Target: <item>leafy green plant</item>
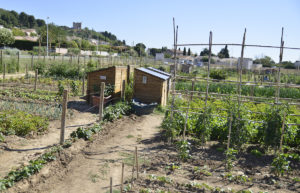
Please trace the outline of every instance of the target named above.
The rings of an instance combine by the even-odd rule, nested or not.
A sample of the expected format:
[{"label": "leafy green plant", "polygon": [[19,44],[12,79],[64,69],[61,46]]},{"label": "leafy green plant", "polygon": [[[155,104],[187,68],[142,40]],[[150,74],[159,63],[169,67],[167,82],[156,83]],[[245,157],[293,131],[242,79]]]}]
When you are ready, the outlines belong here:
[{"label": "leafy green plant", "polygon": [[73,80],[72,79],[71,83],[70,87],[71,85],[71,90],[74,96],[78,96],[79,92],[79,82]]},{"label": "leafy green plant", "polygon": [[186,140],[183,140],[179,141],[176,143],[178,152],[179,154],[180,159],[184,161],[185,161],[191,157],[190,152],[191,147],[190,146],[191,144]]},{"label": "leafy green plant", "polygon": [[17,182],[27,178],[38,172],[43,168],[46,163],[56,160],[56,156],[55,154],[60,151],[61,151],[61,148],[59,147],[53,147],[50,151],[45,153],[35,160],[30,161],[29,164],[30,165],[20,167],[20,168],[9,172],[7,176],[2,179],[0,179],[0,190],[5,190],[8,188],[13,186],[15,182]]},{"label": "leafy green plant", "polygon": [[234,162],[236,159],[236,155],[238,152],[238,151],[231,148],[229,148],[229,149],[225,151],[226,158],[225,161],[225,168],[228,172],[229,171],[234,167]]},{"label": "leafy green plant", "polygon": [[282,176],[286,173],[289,173],[291,170],[290,163],[291,162],[287,159],[291,157],[289,154],[285,154],[281,153],[282,154],[279,154],[274,158],[272,163],[271,172],[275,174],[277,177]]},{"label": "leafy green plant", "polygon": [[0,131],[5,135],[12,135],[25,136],[31,133],[31,132],[36,133],[40,133],[46,131],[48,128],[48,124],[49,124],[48,120],[42,117],[34,115],[21,111],[4,111],[0,112]]},{"label": "leafy green plant", "polygon": [[92,135],[100,131],[101,129],[101,125],[97,124],[93,125],[92,127],[88,128],[81,127],[77,128],[77,130],[72,132],[70,135],[72,138],[76,138],[80,139],[89,140],[91,139]]},{"label": "leafy green plant", "polygon": [[104,121],[113,121],[113,120],[121,118],[123,115],[127,115],[131,113],[132,111],[132,109],[130,103],[126,102],[119,102],[117,103],[109,106],[104,109],[104,113],[103,118]]},{"label": "leafy green plant", "polygon": [[180,166],[175,164],[176,163],[172,163],[168,165],[164,168],[167,170],[176,171],[174,170],[181,169],[181,167]]},{"label": "leafy green plant", "polygon": [[62,81],[58,81],[58,95],[61,96],[62,96],[65,88]]}]

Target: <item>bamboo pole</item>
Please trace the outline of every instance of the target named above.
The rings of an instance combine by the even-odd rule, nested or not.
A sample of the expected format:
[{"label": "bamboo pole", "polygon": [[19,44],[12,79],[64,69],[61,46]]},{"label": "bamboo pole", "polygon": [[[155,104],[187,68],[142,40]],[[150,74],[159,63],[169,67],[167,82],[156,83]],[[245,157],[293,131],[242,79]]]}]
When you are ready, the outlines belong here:
[{"label": "bamboo pole", "polygon": [[82,96],[86,95],[85,94],[85,73],[83,73],[82,82]]},{"label": "bamboo pole", "polygon": [[282,126],[281,134],[280,145],[279,150],[280,148],[280,152],[282,152],[282,147],[284,134],[285,130],[285,126],[286,112],[284,112]]},{"label": "bamboo pole", "polygon": [[68,90],[64,90],[63,95],[62,111],[61,120],[61,124],[60,139],[60,144],[62,145],[64,143],[65,131],[66,116],[67,110],[68,94]]},{"label": "bamboo pole", "polygon": [[34,63],[34,55],[32,53],[31,60],[31,69],[33,69]]},{"label": "bamboo pole", "polygon": [[19,72],[20,66],[20,52],[18,52],[17,55],[17,72]]},{"label": "bamboo pole", "polygon": [[121,180],[120,193],[124,192],[123,191],[123,185],[124,181],[123,183],[124,179],[124,164],[122,161],[122,165],[121,176]]},{"label": "bamboo pole", "polygon": [[186,138],[186,133],[187,123],[189,111],[190,103],[190,99],[189,97],[188,103],[188,107],[186,111],[185,121],[184,126],[183,137],[184,142]]},{"label": "bamboo pole", "polygon": [[277,88],[275,102],[276,103],[280,102],[279,101],[280,95],[280,86],[279,88],[280,80],[280,69],[281,69],[280,67],[282,62],[283,52],[284,43],[283,38],[284,28],[282,27],[281,39],[281,43],[279,59],[279,66],[277,76]]},{"label": "bamboo pole", "polygon": [[242,79],[242,68],[243,64],[244,50],[245,45],[246,33],[246,27],[244,33],[243,37],[243,41],[241,51],[241,55],[239,63],[239,69],[238,74],[239,72],[238,82],[239,80],[238,87],[238,116],[240,119],[240,112],[239,114],[240,104],[241,89]]},{"label": "bamboo pole", "polygon": [[103,117],[103,113],[104,101],[104,97],[105,83],[103,82],[101,82],[100,92],[99,107],[99,121],[102,121]]},{"label": "bamboo pole", "polygon": [[38,75],[38,69],[36,69],[35,72],[35,78],[34,91],[38,90],[37,89],[37,85]]},{"label": "bamboo pole", "polygon": [[211,60],[212,44],[212,33],[210,30],[209,39],[209,55],[208,60],[207,75],[206,90],[205,105],[205,109],[207,106],[208,95],[209,87],[209,81],[208,81],[210,77],[210,68]]},{"label": "bamboo pole", "polygon": [[228,137],[227,144],[227,150],[229,150],[230,146],[231,135],[232,121],[232,112],[230,115],[230,119],[229,122],[230,120],[229,125]]}]

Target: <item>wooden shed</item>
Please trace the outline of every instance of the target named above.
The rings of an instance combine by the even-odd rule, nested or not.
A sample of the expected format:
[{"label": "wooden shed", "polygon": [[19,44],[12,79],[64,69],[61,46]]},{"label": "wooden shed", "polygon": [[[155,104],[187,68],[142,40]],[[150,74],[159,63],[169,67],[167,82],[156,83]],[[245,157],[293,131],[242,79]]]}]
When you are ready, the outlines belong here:
[{"label": "wooden shed", "polygon": [[158,73],[165,75],[169,77],[167,80],[167,96],[169,93],[172,85],[170,84],[172,84],[171,79],[172,75],[171,77],[171,74],[168,73],[158,69],[151,67],[149,67],[147,68]]},{"label": "wooden shed", "polygon": [[105,82],[106,86],[107,85],[109,84],[114,86],[113,97],[117,98],[121,97],[121,93],[124,88],[123,87],[123,81],[125,81],[125,85],[127,83],[128,71],[128,67],[124,66],[114,66],[106,68],[105,68],[94,71],[87,73],[87,99],[90,104],[92,95],[99,94],[99,93],[101,82]]},{"label": "wooden shed", "polygon": [[143,103],[147,103],[147,104],[151,103],[156,102],[161,105],[164,106],[167,104],[168,80],[171,77],[145,68],[136,68],[134,74],[134,99]]}]

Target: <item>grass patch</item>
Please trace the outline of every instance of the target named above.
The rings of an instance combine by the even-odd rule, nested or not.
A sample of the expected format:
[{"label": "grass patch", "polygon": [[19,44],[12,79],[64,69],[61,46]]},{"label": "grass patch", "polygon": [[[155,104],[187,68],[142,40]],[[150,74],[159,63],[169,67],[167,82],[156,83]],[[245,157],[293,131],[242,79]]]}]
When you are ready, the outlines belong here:
[{"label": "grass patch", "polygon": [[132,135],[128,135],[125,137],[129,139],[135,137]]}]

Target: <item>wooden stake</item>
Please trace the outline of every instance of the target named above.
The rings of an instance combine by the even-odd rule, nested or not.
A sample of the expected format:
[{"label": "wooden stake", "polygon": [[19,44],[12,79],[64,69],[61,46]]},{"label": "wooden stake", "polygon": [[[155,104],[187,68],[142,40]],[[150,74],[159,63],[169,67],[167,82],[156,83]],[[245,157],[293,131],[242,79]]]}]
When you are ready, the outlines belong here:
[{"label": "wooden stake", "polygon": [[120,193],[124,192],[123,191],[123,187],[124,173],[124,164],[122,161],[122,165],[121,176],[121,180]]},{"label": "wooden stake", "polygon": [[126,84],[124,79],[122,82],[122,89],[121,96],[122,94],[121,98],[125,101],[125,90]]},{"label": "wooden stake", "polygon": [[66,116],[67,110],[68,93],[68,90],[64,90],[63,95],[62,111],[61,120],[61,125],[60,140],[60,144],[62,145],[64,143],[65,129]]},{"label": "wooden stake", "polygon": [[188,116],[190,105],[190,100],[188,100],[188,107],[187,107],[185,120],[184,127],[183,136],[183,140],[185,140],[186,136],[185,138],[186,134],[186,130],[187,124]]},{"label": "wooden stake", "polygon": [[232,114],[231,112],[230,118],[229,122],[230,120],[229,125],[228,137],[227,146],[227,151],[230,147],[231,134],[232,122]]},{"label": "wooden stake", "polygon": [[207,106],[208,96],[209,86],[210,70],[211,59],[212,45],[212,33],[210,30],[209,39],[209,54],[208,61],[207,74],[206,89],[205,105],[205,109]]},{"label": "wooden stake", "polygon": [[38,90],[37,89],[37,85],[38,75],[38,69],[36,69],[35,72],[35,78],[34,91]]},{"label": "wooden stake", "polygon": [[277,76],[277,87],[275,101],[277,103],[279,102],[280,94],[280,85],[279,87],[280,81],[280,68],[281,70],[280,66],[282,62],[283,55],[283,51],[284,43],[283,38],[284,28],[282,27],[281,39],[281,43],[279,59],[279,66]]},{"label": "wooden stake", "polygon": [[85,94],[85,73],[83,73],[82,82],[82,96],[86,95]]},{"label": "wooden stake", "polygon": [[282,151],[282,147],[284,134],[285,130],[284,132],[285,128],[285,126],[286,112],[284,112],[282,126],[281,136],[280,143],[280,149],[279,147],[280,151],[281,153]]},{"label": "wooden stake", "polygon": [[77,63],[79,66],[80,62],[80,55],[78,55],[78,59]]},{"label": "wooden stake", "polygon": [[112,177],[110,177],[110,193],[114,192],[113,191],[112,186],[113,181],[112,183]]},{"label": "wooden stake", "polygon": [[20,66],[20,52],[18,52],[17,57],[17,72],[19,72]]},{"label": "wooden stake", "polygon": [[31,62],[31,68],[29,69],[33,69],[34,61],[34,55],[32,53]]},{"label": "wooden stake", "polygon": [[104,97],[105,83],[103,82],[101,82],[100,92],[99,107],[99,121],[102,121],[103,117],[103,113],[104,101]]},{"label": "wooden stake", "polygon": [[137,147],[135,147],[135,153],[136,165],[137,179],[139,178],[139,167],[138,160]]},{"label": "wooden stake", "polygon": [[193,94],[195,85],[195,81],[193,79],[192,83],[192,87],[191,100],[193,100]]}]

